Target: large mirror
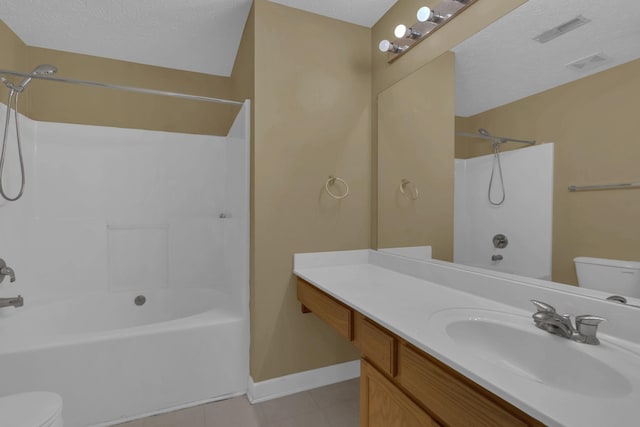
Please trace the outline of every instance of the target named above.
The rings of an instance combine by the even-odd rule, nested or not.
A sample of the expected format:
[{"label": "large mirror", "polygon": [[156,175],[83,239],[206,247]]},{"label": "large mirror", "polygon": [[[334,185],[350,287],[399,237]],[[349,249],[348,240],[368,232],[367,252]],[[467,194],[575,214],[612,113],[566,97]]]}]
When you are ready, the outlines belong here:
[{"label": "large mirror", "polygon": [[[578,285],[574,257],[589,257],[640,261],[640,188],[569,191],[569,186],[594,186],[640,182],[640,139],[636,124],[640,117],[640,2],[621,0],[605,2],[530,0],[517,9],[380,94],[378,101],[378,248],[417,247],[430,246],[434,258],[570,284]],[[535,145],[507,140],[537,141]]]}]

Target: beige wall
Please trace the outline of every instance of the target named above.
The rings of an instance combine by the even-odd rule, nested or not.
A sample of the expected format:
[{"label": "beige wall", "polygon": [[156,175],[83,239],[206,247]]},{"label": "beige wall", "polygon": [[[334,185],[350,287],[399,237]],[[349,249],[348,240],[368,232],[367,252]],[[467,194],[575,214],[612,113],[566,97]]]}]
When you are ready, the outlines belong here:
[{"label": "beige wall", "polygon": [[[432,245],[434,258],[452,261],[453,254],[453,200],[454,166],[453,158],[454,142],[454,55],[448,51],[381,93],[378,98],[378,151],[380,160],[378,166],[378,214],[379,228],[378,241],[379,247],[394,247]],[[401,179],[407,179],[417,186],[419,192],[417,200],[410,200],[400,192]],[[407,186],[406,191],[410,192],[414,190],[412,186]],[[410,108],[405,107],[410,101]],[[433,86],[432,81],[439,82]]]},{"label": "beige wall", "polygon": [[[239,107],[157,96],[34,80],[23,94],[21,111],[35,120],[191,133],[221,135],[226,134]],[[26,46],[17,37],[3,22],[0,26],[0,39],[7,47],[16,59],[6,64],[7,68],[18,71],[28,72],[40,64],[49,63],[58,67],[57,77],[85,80],[224,98],[232,98],[232,78],[227,78],[72,53]]]},{"label": "beige wall", "polygon": [[[251,376],[258,381],[355,359],[359,354],[352,345],[312,314],[302,314],[296,298],[295,278],[292,273],[293,253],[368,248],[370,240],[370,178],[371,80],[370,31],[364,28],[286,7],[264,0],[256,0],[255,5],[255,122],[253,259]],[[345,179],[351,188],[350,196],[341,200],[333,200],[322,190],[330,173]]]},{"label": "beige wall", "polygon": [[248,16],[236,57],[231,77],[231,99],[237,100],[254,99],[255,61],[255,9],[252,7]]},{"label": "beige wall", "polygon": [[[0,68],[11,70],[20,70],[24,69],[25,59],[24,54],[26,47],[20,38],[17,37],[13,31],[0,20],[0,40],[2,43],[3,51],[1,56],[0,54]],[[6,105],[8,92],[4,84],[0,84],[0,102]]]},{"label": "beige wall", "polygon": [[[640,178],[640,148],[636,123],[640,105],[640,59],[629,63],[512,103],[469,118],[459,118],[457,123],[469,131],[483,126],[498,135],[505,135],[544,142],[555,142],[554,177],[553,248],[553,281],[577,284],[573,260],[576,255],[630,260],[640,260],[640,229],[637,225],[640,217],[640,190],[617,190],[571,193],[566,189],[570,185],[584,185],[629,182],[637,182]],[[460,140],[455,151],[468,156],[488,154],[488,144],[480,144],[476,141]]]},{"label": "beige wall", "polygon": [[[372,53],[372,95],[375,100],[381,92],[410,75],[414,72],[515,8],[526,2],[526,0],[507,0],[479,1],[446,25],[391,64],[387,63],[387,56],[378,50],[379,40],[392,38],[395,26],[401,23],[411,25],[416,22],[416,12],[422,5],[433,6],[437,4],[438,0],[400,0],[376,23],[371,32],[370,49]],[[373,199],[371,241],[372,247],[379,247],[378,236],[380,229],[378,222],[378,213],[377,166],[385,159],[379,159],[377,127],[372,128],[372,165]],[[376,102],[372,107],[372,120],[375,124],[379,118]],[[405,107],[407,111],[411,111],[413,98],[407,97]],[[436,87],[439,83],[437,77],[428,78],[430,85]],[[448,154],[446,158],[442,156],[439,160],[443,162],[453,161]],[[453,92],[442,100],[446,103],[453,99]],[[449,223],[449,218],[441,217],[443,223]]]}]

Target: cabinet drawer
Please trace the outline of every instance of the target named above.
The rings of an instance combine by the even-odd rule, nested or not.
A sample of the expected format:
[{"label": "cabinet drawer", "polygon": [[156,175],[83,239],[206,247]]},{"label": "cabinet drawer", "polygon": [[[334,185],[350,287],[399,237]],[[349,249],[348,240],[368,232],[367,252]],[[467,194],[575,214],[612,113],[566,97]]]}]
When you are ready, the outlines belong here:
[{"label": "cabinet drawer", "polygon": [[398,382],[403,387],[428,409],[439,416],[444,424],[455,426],[514,426],[539,425],[539,423],[517,409],[512,407],[508,410],[503,406],[497,404],[493,399],[499,399],[478,386],[474,386],[449,372],[437,362],[432,360],[403,342],[398,349]]},{"label": "cabinet drawer", "polygon": [[353,340],[353,311],[346,306],[302,279],[298,279],[297,286],[297,293],[298,299],[302,304],[305,307],[338,331],[342,335],[349,340]]},{"label": "cabinet drawer", "polygon": [[382,371],[392,377],[396,374],[396,341],[394,336],[382,329],[359,313],[355,313],[354,342],[365,358],[375,365]]}]

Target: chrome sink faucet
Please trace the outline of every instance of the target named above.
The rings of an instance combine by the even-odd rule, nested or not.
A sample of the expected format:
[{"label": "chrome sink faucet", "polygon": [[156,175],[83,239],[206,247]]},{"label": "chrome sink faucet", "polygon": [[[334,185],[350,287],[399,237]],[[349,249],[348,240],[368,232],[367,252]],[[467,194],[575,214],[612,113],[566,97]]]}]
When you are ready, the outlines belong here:
[{"label": "chrome sink faucet", "polygon": [[535,326],[552,334],[560,336],[564,338],[573,340],[577,342],[595,345],[599,344],[598,338],[596,337],[598,324],[607,319],[598,316],[590,315],[584,315],[576,316],[574,328],[570,315],[562,315],[557,313],[554,307],[546,303],[535,300],[530,300],[536,307],[537,311],[532,316]]}]

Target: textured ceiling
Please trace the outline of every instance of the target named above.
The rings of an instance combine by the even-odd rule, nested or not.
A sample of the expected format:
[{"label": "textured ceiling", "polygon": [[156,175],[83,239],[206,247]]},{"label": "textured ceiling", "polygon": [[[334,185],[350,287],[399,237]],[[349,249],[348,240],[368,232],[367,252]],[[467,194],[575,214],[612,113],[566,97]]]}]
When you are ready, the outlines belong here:
[{"label": "textured ceiling", "polygon": [[[529,0],[528,2],[453,49],[456,54],[456,114],[465,117],[485,111],[627,62],[640,57],[640,2],[636,0],[587,1],[583,0]],[[537,35],[574,18],[580,15],[589,18],[591,22],[544,44],[531,40]],[[611,59],[595,68],[579,71],[567,68],[567,64],[600,52]]]},{"label": "textured ceiling", "polygon": [[252,0],[115,0],[103,1],[81,0],[1,0],[0,18],[28,45],[129,61],[146,64],[224,76],[230,76]]},{"label": "textured ceiling", "polygon": [[272,2],[318,14],[370,28],[398,1],[396,0],[270,0]]}]

